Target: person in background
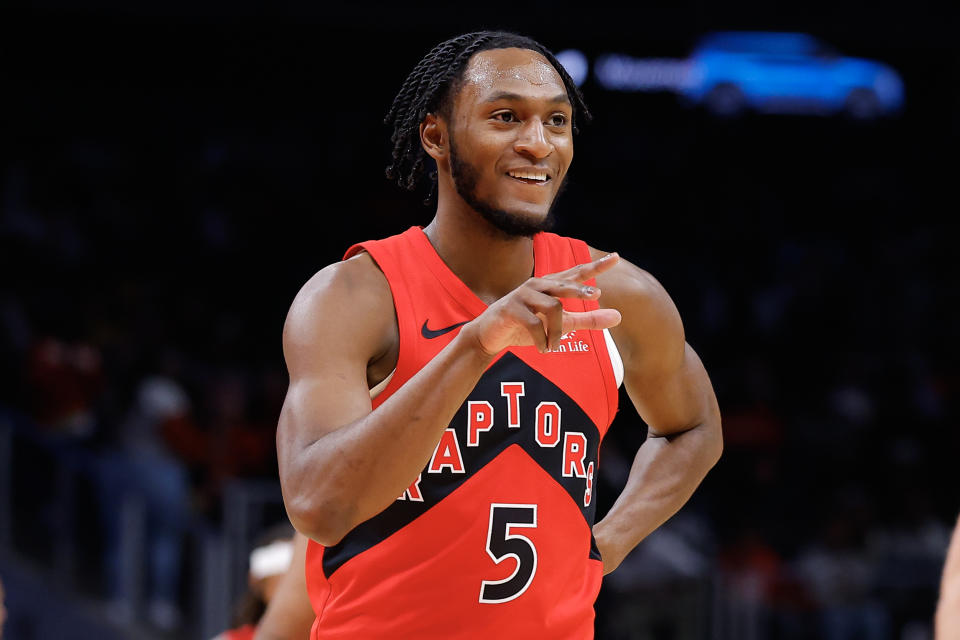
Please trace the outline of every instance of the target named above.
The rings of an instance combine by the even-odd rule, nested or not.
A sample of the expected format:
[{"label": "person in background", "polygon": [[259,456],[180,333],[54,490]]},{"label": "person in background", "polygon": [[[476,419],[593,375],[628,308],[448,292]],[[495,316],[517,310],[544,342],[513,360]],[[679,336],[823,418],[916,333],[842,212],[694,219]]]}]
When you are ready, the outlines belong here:
[{"label": "person in background", "polygon": [[100,500],[107,541],[104,545],[110,603],[109,614],[117,623],[130,623],[140,615],[124,582],[126,569],[120,552],[124,510],[117,505],[129,504],[145,517],[148,572],[146,617],[153,626],[165,632],[180,630],[183,619],[179,594],[183,556],[184,535],[190,519],[193,496],[190,466],[207,446],[203,435],[195,423],[193,402],[171,364],[163,363],[157,373],[146,376],[138,384],[133,402],[120,427],[121,440],[119,449],[102,452],[99,464]]},{"label": "person in background", "polygon": [[293,541],[293,554],[289,569],[281,579],[256,629],[254,640],[307,640],[315,617],[307,592],[305,570],[305,562],[308,540],[304,535],[296,532]]},{"label": "person in background", "polygon": [[960,640],[960,518],[958,522],[953,533],[944,568],[941,584],[940,600],[937,607],[935,619],[935,640]]},{"label": "person in background", "polygon": [[249,588],[238,604],[234,618],[234,628],[218,635],[212,640],[253,640],[257,626],[290,568],[293,555],[292,527],[285,522],[269,529],[261,536],[250,555],[248,580]]}]

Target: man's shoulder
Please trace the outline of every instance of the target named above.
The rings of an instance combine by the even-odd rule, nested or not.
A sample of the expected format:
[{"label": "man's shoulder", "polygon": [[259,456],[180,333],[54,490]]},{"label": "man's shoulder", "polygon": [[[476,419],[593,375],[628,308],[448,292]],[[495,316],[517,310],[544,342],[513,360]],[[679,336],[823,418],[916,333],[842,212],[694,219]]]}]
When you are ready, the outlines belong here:
[{"label": "man's shoulder", "polygon": [[393,303],[389,285],[384,275],[368,253],[360,252],[342,261],[331,264],[318,271],[303,285],[291,304],[284,327],[285,336],[292,333],[311,335],[321,326],[336,322],[359,332],[365,330],[376,332],[393,321]]},{"label": "man's shoulder", "polygon": [[328,297],[341,297],[358,298],[357,303],[369,299],[378,300],[384,292],[389,295],[389,286],[384,275],[372,257],[365,251],[360,250],[344,260],[330,264],[316,272],[301,288],[294,300],[294,305],[310,306],[316,303],[325,303]]},{"label": "man's shoulder", "polygon": [[379,253],[385,250],[390,251],[402,251],[407,250],[416,245],[416,237],[422,235],[422,229],[417,226],[412,226],[402,232],[378,239],[368,240],[354,244],[345,252],[344,260],[352,258],[362,253],[372,252]]}]

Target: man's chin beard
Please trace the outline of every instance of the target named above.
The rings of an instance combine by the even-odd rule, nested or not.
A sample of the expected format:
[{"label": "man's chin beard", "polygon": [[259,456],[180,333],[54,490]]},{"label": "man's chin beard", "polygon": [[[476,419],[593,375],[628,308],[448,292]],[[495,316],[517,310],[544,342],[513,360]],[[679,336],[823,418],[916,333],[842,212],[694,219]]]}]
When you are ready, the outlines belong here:
[{"label": "man's chin beard", "polygon": [[510,238],[519,237],[531,237],[540,232],[552,230],[555,222],[552,204],[546,216],[538,220],[531,220],[520,214],[511,213],[502,209],[489,206],[485,203],[474,198],[469,194],[469,199],[464,194],[460,194],[468,205],[480,214],[482,218],[498,231]]},{"label": "man's chin beard", "polygon": [[451,147],[451,176],[457,193],[463,200],[497,231],[509,238],[524,237],[531,237],[540,232],[552,230],[555,221],[554,205],[565,185],[565,180],[557,191],[545,217],[538,220],[531,220],[521,214],[513,213],[494,207],[478,198],[476,194],[477,173],[472,165],[462,162],[455,150]]}]

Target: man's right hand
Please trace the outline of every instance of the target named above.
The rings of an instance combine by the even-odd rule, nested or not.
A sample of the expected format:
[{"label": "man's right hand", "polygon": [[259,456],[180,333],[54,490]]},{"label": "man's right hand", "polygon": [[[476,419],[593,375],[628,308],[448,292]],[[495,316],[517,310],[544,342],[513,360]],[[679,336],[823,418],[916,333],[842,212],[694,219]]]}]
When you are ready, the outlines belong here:
[{"label": "man's right hand", "polygon": [[490,306],[485,312],[464,327],[461,332],[473,337],[482,351],[493,357],[507,347],[534,345],[541,353],[559,348],[561,337],[571,331],[583,329],[596,330],[613,327],[620,323],[621,315],[616,309],[601,309],[585,312],[571,312],[563,310],[561,298],[574,298],[596,300],[602,294],[598,288],[584,285],[583,282],[609,270],[620,260],[615,252],[597,260],[538,278],[531,278],[522,285]]}]

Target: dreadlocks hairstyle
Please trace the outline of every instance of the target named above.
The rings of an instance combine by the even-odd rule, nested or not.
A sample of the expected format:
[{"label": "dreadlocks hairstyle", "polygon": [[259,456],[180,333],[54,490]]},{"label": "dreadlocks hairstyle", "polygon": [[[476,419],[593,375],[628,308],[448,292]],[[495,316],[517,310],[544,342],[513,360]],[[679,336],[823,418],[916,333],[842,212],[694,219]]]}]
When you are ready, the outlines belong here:
[{"label": "dreadlocks hairstyle", "polygon": [[[463,72],[470,58],[480,51],[504,48],[521,48],[538,52],[550,62],[562,79],[572,106],[572,124],[574,132],[578,132],[576,125],[579,117],[588,123],[591,117],[581,93],[566,71],[551,52],[533,39],[509,32],[495,31],[479,31],[458,36],[437,45],[416,65],[404,82],[384,120],[384,124],[394,127],[391,138],[393,144],[392,162],[386,169],[387,178],[408,190],[414,190],[424,177],[424,166],[427,156],[421,145],[419,130],[420,124],[428,113],[439,112],[449,117],[454,97],[461,86]],[[437,173],[432,170],[427,177],[430,183],[430,191],[424,203],[429,203],[436,187]]]}]

